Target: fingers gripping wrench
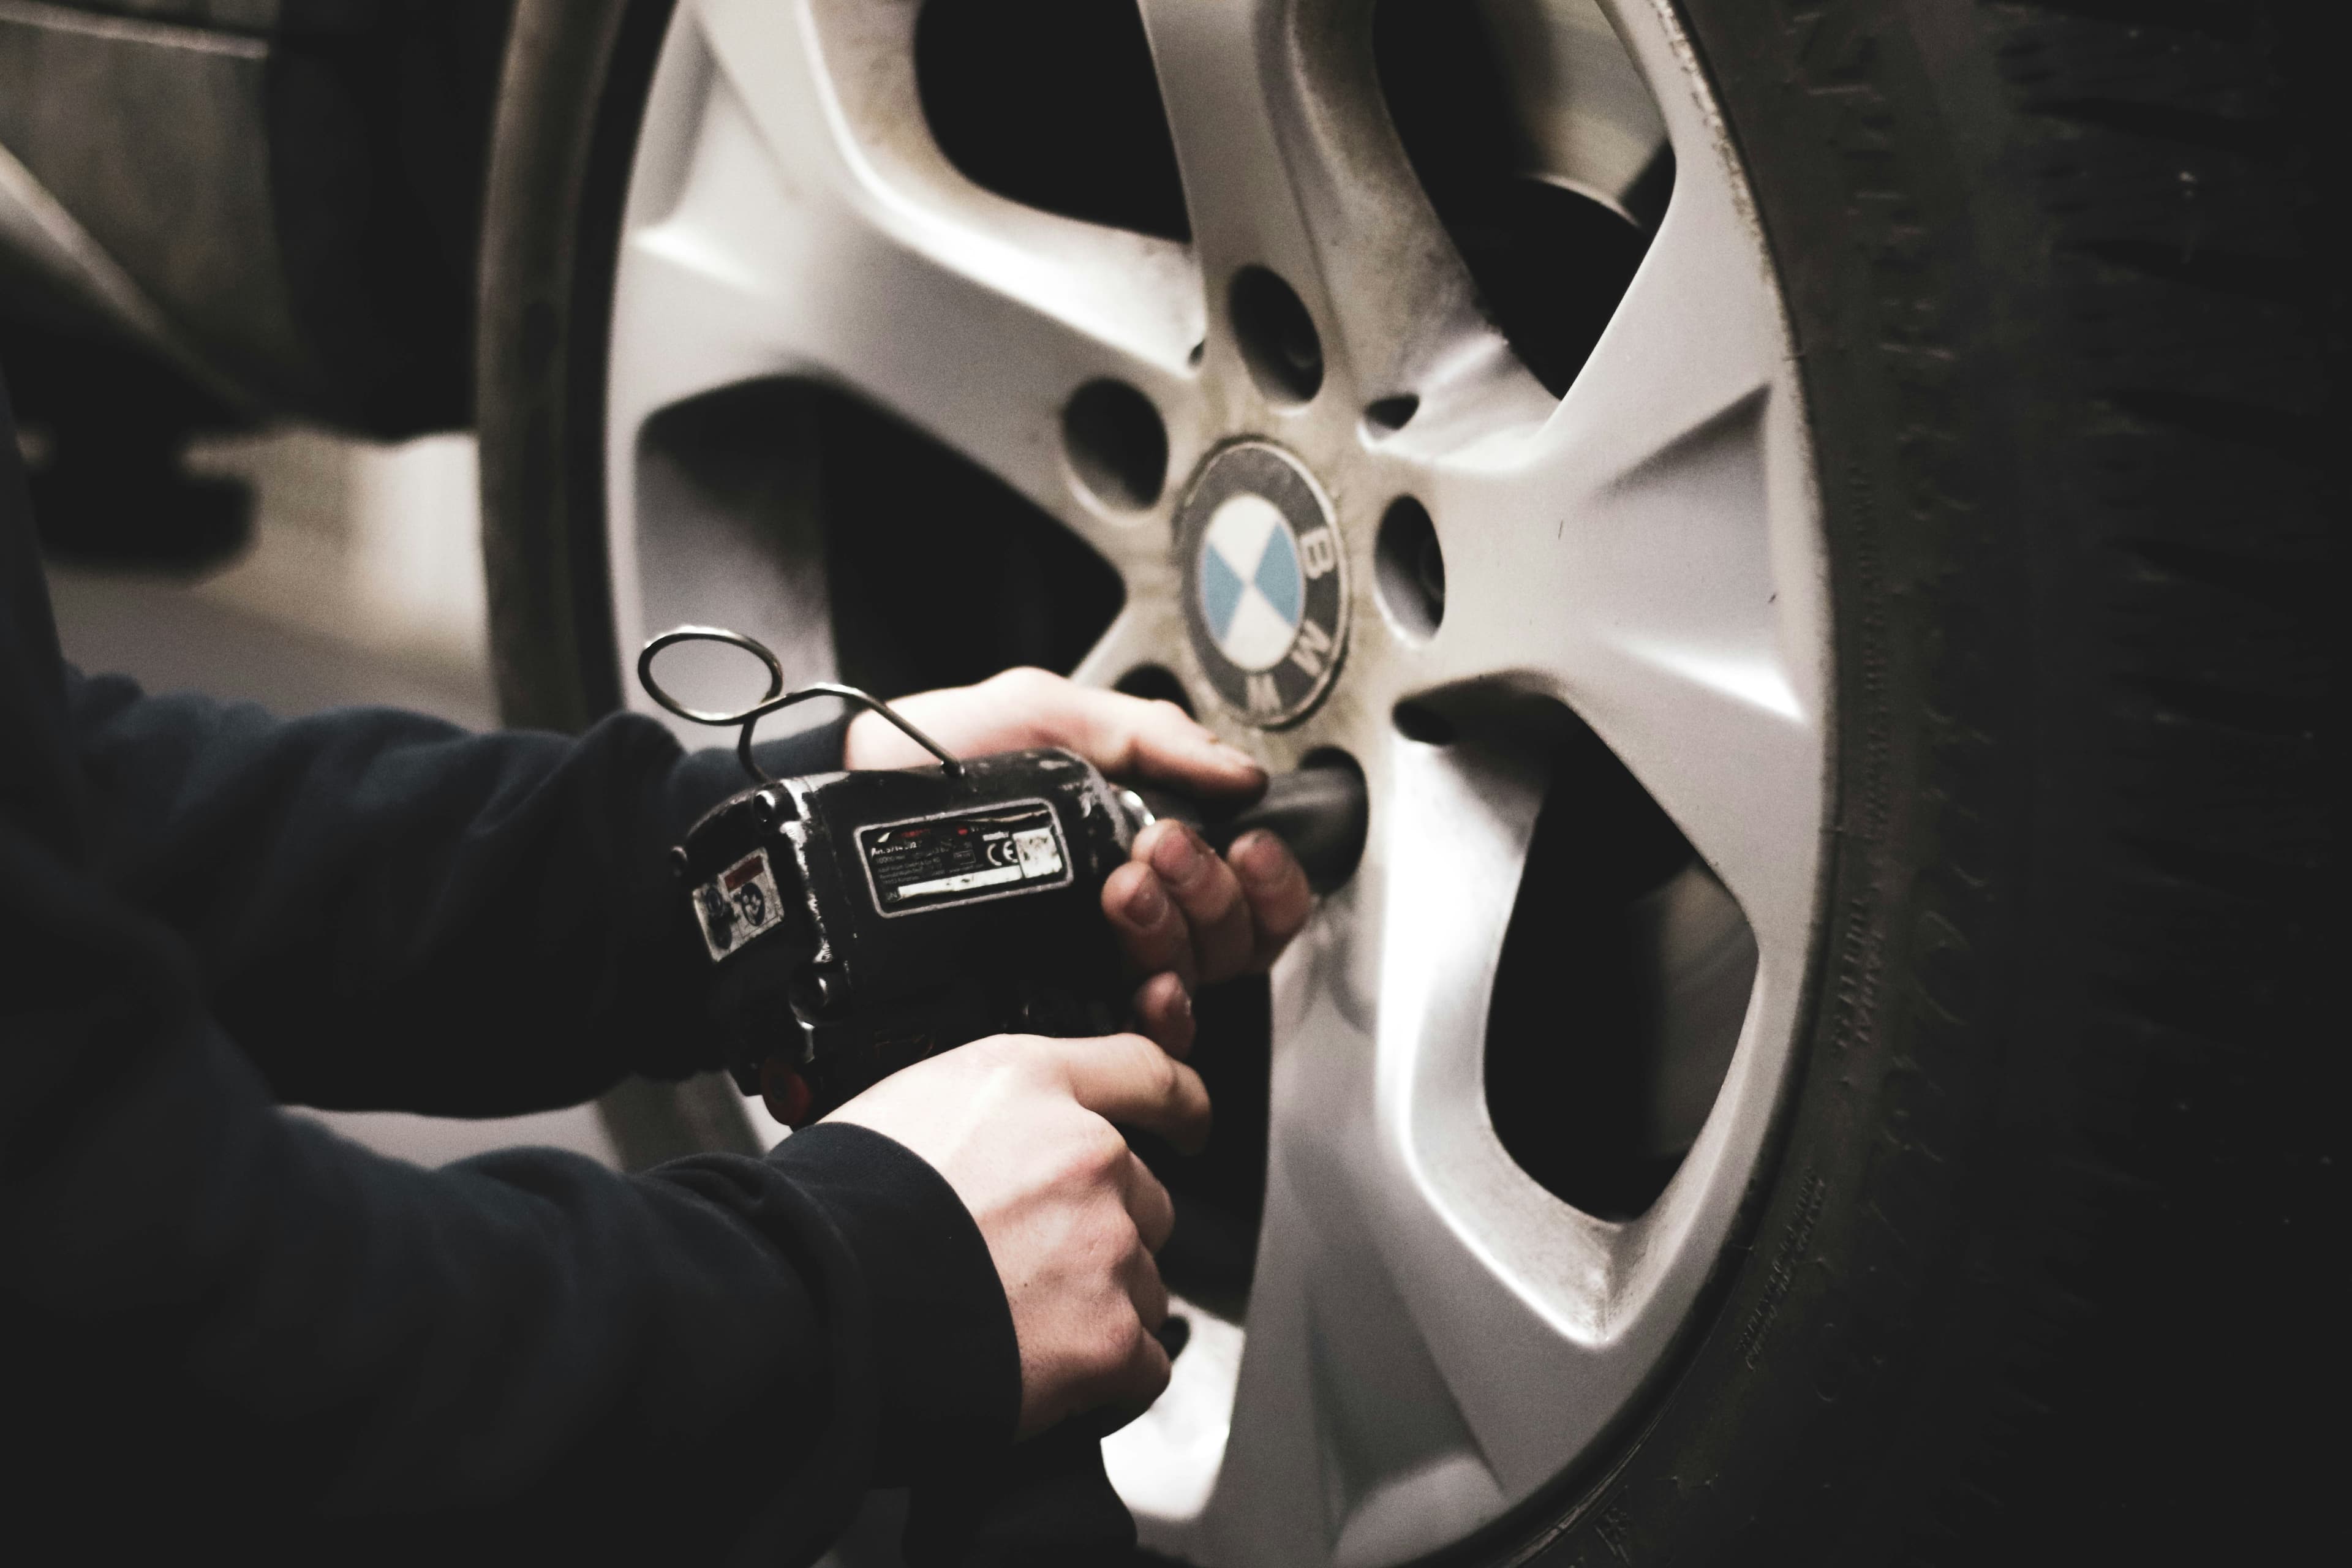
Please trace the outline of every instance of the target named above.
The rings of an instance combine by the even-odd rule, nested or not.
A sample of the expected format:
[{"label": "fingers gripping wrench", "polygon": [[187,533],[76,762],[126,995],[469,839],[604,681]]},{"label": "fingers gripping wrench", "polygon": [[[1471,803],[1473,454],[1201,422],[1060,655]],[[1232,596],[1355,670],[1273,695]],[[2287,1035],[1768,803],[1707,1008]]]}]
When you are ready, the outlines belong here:
[{"label": "fingers gripping wrench", "polygon": [[[763,646],[734,633],[687,626],[649,642],[638,663],[641,682],[665,709],[698,722],[740,727],[738,752],[752,783],[698,820],[673,855],[713,967],[711,1011],[727,1041],[730,1069],[746,1093],[763,1093],[781,1121],[801,1126],[911,1062],[995,1033],[1096,1036],[1119,1027],[1130,981],[1100,905],[1101,889],[1142,829],[1161,816],[1189,821],[1220,851],[1252,828],[1269,829],[1289,845],[1320,891],[1350,876],[1363,847],[1367,805],[1361,778],[1349,764],[1313,767],[1273,779],[1260,799],[1239,810],[1212,811],[1174,794],[1119,788],[1072,752],[1046,748],[960,760],[878,700],[853,688],[824,684],[785,693],[781,665]],[[815,696],[834,696],[877,711],[940,759],[937,766],[769,779],[751,758],[751,731],[764,715]],[[652,676],[653,658],[665,647],[693,639],[722,642],[757,654],[771,674],[766,699],[739,712],[705,712],[677,702]]]}]

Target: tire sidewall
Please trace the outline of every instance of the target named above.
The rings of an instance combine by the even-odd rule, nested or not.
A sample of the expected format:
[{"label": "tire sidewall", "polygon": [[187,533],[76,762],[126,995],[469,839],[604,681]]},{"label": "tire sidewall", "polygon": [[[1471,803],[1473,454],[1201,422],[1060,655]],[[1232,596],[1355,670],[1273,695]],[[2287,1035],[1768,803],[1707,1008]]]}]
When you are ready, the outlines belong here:
[{"label": "tire sidewall", "polygon": [[[2016,1375],[2079,1355],[2101,1270],[2093,1261],[2118,1207],[2158,1205],[2097,1164],[2084,1126],[2127,1117],[2145,1063],[2116,1066],[2093,1047],[2101,972],[2157,963],[2167,936],[2119,950],[2113,910],[2128,882],[2099,850],[2116,831],[2111,700],[2117,656],[2102,633],[2084,388],[2070,360],[2052,232],[2000,132],[2008,118],[1997,58],[1964,6],[1901,6],[1852,0],[1675,0],[1745,171],[1789,317],[1816,462],[1834,624],[1834,802],[1811,991],[1771,1152],[1751,1189],[1749,1213],[1667,1383],[1600,1472],[1568,1478],[1549,1524],[1493,1543],[1541,1563],[1880,1563],[1921,1554],[1975,1561],[1990,1533],[2011,1561],[2066,1560],[2068,1539],[2161,1541],[2161,1525],[2085,1525],[2126,1495],[2180,1504],[2180,1529],[2199,1529],[2199,1510],[2159,1480],[2119,1477],[2095,1447],[2070,1456],[2069,1521],[2000,1514],[2017,1436],[2048,1416]],[[2156,1397],[2105,1421],[2147,1424],[2186,1456],[2214,1441],[2204,1415]]]},{"label": "tire sidewall", "polygon": [[493,133],[483,239],[478,374],[485,555],[494,668],[503,716],[509,724],[576,731],[624,705],[607,563],[604,455],[609,324],[620,227],[645,100],[677,0],[520,0],[516,11]]}]

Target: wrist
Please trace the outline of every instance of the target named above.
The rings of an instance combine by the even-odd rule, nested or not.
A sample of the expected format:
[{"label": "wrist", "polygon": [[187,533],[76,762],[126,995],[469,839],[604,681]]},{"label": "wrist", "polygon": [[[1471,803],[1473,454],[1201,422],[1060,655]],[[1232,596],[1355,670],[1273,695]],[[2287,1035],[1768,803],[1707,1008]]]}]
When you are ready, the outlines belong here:
[{"label": "wrist", "polygon": [[886,1135],[849,1122],[825,1122],[800,1131],[767,1156],[827,1212],[858,1261],[869,1308],[878,1405],[877,1479],[892,1485],[1006,1447],[1013,1436],[1023,1399],[1019,1349],[1002,1280],[976,1221],[946,1179],[925,1160]]}]

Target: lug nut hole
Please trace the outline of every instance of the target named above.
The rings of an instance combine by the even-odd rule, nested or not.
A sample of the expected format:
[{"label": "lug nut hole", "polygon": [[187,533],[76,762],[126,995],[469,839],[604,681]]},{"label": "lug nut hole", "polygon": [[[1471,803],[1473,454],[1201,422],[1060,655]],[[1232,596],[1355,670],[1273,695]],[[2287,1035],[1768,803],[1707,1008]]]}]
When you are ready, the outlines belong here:
[{"label": "lug nut hole", "polygon": [[1129,510],[1145,509],[1158,500],[1165,484],[1169,448],[1165,426],[1150,400],[1132,386],[1114,380],[1097,380],[1081,386],[1065,407],[1062,424],[1066,450],[1072,468],[1087,489],[1107,506]]},{"label": "lug nut hole", "polygon": [[1429,512],[1417,499],[1408,496],[1392,500],[1383,516],[1375,546],[1376,579],[1381,604],[1393,622],[1409,637],[1423,641],[1434,635],[1443,619],[1445,605],[1445,571],[1442,549]]},{"label": "lug nut hole", "polygon": [[1421,743],[1434,746],[1450,745],[1457,736],[1456,727],[1449,719],[1423,703],[1408,701],[1397,705],[1392,713],[1393,721],[1398,731],[1407,738]]},{"label": "lug nut hole", "polygon": [[1365,423],[1374,431],[1383,435],[1392,433],[1404,427],[1418,413],[1419,400],[1416,395],[1403,394],[1376,400],[1368,405],[1364,412]]},{"label": "lug nut hole", "polygon": [[1320,342],[1312,318],[1296,292],[1279,276],[1262,267],[1251,266],[1235,274],[1230,295],[1231,318],[1244,359],[1263,394],[1275,402],[1297,405],[1311,401],[1322,384],[1324,365]]},{"label": "lug nut hole", "polygon": [[1131,669],[1115,683],[1115,689],[1126,694],[1151,700],[1164,700],[1173,703],[1190,716],[1196,716],[1194,702],[1179,677],[1164,667],[1157,664],[1144,664]]}]

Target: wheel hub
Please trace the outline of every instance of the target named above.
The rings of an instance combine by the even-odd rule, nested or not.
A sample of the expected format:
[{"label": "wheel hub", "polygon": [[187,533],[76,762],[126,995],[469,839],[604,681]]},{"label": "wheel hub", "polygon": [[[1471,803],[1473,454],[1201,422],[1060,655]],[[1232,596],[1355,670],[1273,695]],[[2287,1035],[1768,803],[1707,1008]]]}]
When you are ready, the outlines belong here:
[{"label": "wheel hub", "polygon": [[1331,504],[1305,466],[1281,447],[1259,439],[1223,447],[1205,458],[1179,507],[1174,528],[1176,556],[1185,590],[1182,605],[1191,644],[1217,697],[1237,716],[1264,729],[1287,725],[1309,713],[1330,687],[1345,651],[1348,604],[1345,560]]}]

